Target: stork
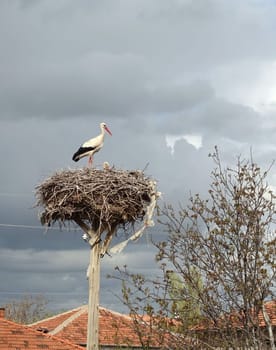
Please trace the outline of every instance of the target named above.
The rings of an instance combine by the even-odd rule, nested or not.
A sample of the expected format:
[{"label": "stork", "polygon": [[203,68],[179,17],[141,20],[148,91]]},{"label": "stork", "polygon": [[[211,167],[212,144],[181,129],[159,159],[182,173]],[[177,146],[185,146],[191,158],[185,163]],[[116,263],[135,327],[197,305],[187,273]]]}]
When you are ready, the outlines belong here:
[{"label": "stork", "polygon": [[95,153],[97,152],[103,147],[104,141],[105,132],[108,132],[112,137],[112,134],[108,127],[107,127],[106,123],[102,122],[100,125],[101,133],[97,136],[83,143],[78,150],[74,154],[72,158],[75,162],[79,161],[83,157],[87,156],[89,157],[88,164],[90,167],[92,164],[94,152]]}]

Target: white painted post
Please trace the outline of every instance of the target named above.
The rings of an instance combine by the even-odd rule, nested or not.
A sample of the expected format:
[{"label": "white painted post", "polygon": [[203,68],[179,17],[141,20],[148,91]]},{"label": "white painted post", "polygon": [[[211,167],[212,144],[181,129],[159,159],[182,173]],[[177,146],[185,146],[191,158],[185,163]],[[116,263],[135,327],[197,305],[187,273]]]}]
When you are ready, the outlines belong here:
[{"label": "white painted post", "polygon": [[98,242],[91,247],[90,254],[89,279],[89,291],[88,314],[87,339],[87,345],[86,350],[98,350],[99,346],[99,299],[100,277],[100,259],[101,247],[100,242]]},{"label": "white painted post", "polygon": [[80,219],[76,218],[75,221],[83,230],[87,236],[87,239],[84,239],[89,242],[90,248],[90,258],[87,275],[89,283],[88,315],[87,332],[87,341],[86,350],[99,350],[99,303],[100,281],[100,258],[102,249],[101,244],[101,231],[95,231],[86,224]]},{"label": "white painted post", "polygon": [[89,290],[88,313],[87,336],[87,343],[86,350],[99,350],[99,303],[100,281],[100,260],[101,256],[104,256],[111,242],[114,231],[114,229],[108,232],[104,241],[102,245],[101,240],[101,234],[104,232],[100,230],[95,231],[86,224],[81,219],[75,218],[75,222],[81,227],[87,236],[85,239],[89,243],[90,247],[90,260],[87,275],[89,282]]}]

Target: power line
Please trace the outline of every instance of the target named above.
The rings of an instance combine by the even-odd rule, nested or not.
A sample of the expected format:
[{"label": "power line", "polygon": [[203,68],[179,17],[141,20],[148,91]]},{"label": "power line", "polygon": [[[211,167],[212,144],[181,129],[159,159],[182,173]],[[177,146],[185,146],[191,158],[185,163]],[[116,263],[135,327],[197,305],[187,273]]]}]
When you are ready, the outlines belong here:
[{"label": "power line", "polygon": [[4,192],[0,192],[0,196],[7,197],[30,197],[32,196],[33,198],[34,194],[28,193],[20,193]]},{"label": "power line", "polygon": [[[40,229],[44,229],[45,231],[45,227],[39,226],[25,225],[9,224],[1,224],[0,222],[0,227],[6,227],[21,228],[25,228]],[[56,227],[55,229],[57,229]]]},{"label": "power line", "polygon": [[36,295],[42,295],[40,294],[47,295],[65,295],[63,294],[70,295],[87,295],[87,293],[85,292],[70,292],[68,291],[52,292],[43,291],[39,292],[27,292],[29,291],[23,292],[12,292],[6,291],[8,292],[2,291],[0,291],[0,295],[29,295],[27,294]]},{"label": "power line", "polygon": [[[61,230],[61,228],[59,227],[48,227],[46,228],[42,226],[26,225],[16,224],[12,224],[0,223],[0,227],[5,227],[20,228],[25,229],[23,228],[34,229],[41,229],[46,231],[51,230]],[[77,228],[74,228],[73,227],[74,231],[79,230],[81,229]],[[65,229],[69,231],[69,228],[64,227]]]}]

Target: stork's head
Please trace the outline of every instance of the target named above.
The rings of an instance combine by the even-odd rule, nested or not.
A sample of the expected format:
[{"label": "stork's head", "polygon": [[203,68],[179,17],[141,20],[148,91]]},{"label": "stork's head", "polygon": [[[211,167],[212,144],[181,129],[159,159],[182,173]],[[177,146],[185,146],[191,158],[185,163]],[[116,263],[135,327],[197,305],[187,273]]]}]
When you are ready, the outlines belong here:
[{"label": "stork's head", "polygon": [[106,123],[102,122],[100,125],[101,129],[107,132],[112,136],[112,134],[108,127],[107,127]]}]

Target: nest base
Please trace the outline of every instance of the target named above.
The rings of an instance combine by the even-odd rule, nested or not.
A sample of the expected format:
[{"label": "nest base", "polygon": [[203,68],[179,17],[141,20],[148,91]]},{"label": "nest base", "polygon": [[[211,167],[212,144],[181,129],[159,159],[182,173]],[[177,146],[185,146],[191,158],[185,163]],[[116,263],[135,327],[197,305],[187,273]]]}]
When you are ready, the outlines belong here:
[{"label": "nest base", "polygon": [[119,228],[127,229],[129,225],[133,225],[138,220],[143,220],[147,207],[151,201],[152,192],[151,179],[145,176],[143,172],[139,170],[129,171],[113,169],[105,169],[101,170],[97,169],[83,168],[85,169],[65,170],[57,172],[42,183],[36,187],[37,206],[43,207],[40,217],[42,225],[50,226],[57,222],[61,225],[66,225],[66,221],[82,222],[89,226],[95,231],[113,231]]}]

